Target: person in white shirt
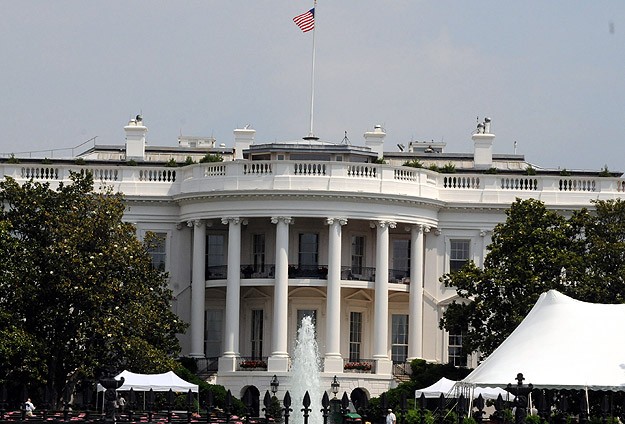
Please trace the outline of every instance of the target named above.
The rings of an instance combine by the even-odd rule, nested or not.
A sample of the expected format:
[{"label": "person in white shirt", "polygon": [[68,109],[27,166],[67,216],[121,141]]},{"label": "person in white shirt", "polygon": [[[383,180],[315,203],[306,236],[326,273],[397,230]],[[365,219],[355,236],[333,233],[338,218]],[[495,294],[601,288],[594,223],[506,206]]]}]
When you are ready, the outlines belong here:
[{"label": "person in white shirt", "polygon": [[26,416],[32,417],[33,416],[33,412],[35,409],[35,408],[30,398],[28,398],[24,404],[25,409],[26,413]]},{"label": "person in white shirt", "polygon": [[386,418],[386,424],[396,424],[396,417],[392,410],[392,409],[389,408],[387,411],[388,412]]}]

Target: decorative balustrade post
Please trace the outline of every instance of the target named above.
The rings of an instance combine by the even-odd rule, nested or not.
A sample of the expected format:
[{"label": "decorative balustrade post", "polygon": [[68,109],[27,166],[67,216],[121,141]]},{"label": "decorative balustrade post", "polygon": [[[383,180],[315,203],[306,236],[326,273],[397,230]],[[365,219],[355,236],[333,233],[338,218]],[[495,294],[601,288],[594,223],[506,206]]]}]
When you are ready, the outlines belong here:
[{"label": "decorative balustrade post", "polygon": [[600,406],[602,424],[606,424],[610,411],[610,404],[607,393],[602,398]]},{"label": "decorative balustrade post", "polygon": [[516,378],[517,382],[516,387],[509,384],[506,388],[507,391],[515,396],[514,404],[515,406],[515,424],[525,424],[527,415],[528,397],[529,393],[533,390],[533,386],[531,383],[528,385],[523,384],[524,377],[522,373],[518,373]]},{"label": "decorative balustrade post", "polygon": [[322,409],[320,410],[322,414],[323,420],[323,424],[327,424],[328,419],[330,402],[328,394],[324,390],[324,393],[322,399]]},{"label": "decorative balustrade post", "polygon": [[28,392],[25,385],[22,385],[21,396],[20,410],[21,414],[21,420],[25,422],[26,416],[26,402],[28,398]]},{"label": "decorative balustrade post", "polygon": [[558,416],[558,420],[560,424],[566,424],[568,415],[569,409],[568,401],[565,393],[560,392],[560,396],[558,404],[558,409],[559,413]]},{"label": "decorative balustrade post", "polygon": [[44,394],[42,408],[42,417],[44,421],[47,420],[48,416],[48,411],[51,409],[53,401],[54,401],[53,392],[50,387],[50,385],[46,385],[44,389]]},{"label": "decorative balustrade post", "polygon": [[[588,421],[588,404],[586,396],[586,391],[584,390],[580,390],[580,400],[579,407],[580,411],[579,414],[579,424],[586,424]],[[623,408],[623,411],[625,411],[625,408]]]},{"label": "decorative balustrade post", "polygon": [[482,394],[481,393],[475,401],[474,406],[478,409],[472,415],[475,420],[478,424],[482,424],[484,415],[485,414],[484,410],[485,404],[484,397],[483,399]]},{"label": "decorative balustrade post", "polygon": [[63,396],[63,418],[64,422],[68,422],[69,420],[69,404],[71,395],[71,391],[70,386],[66,386],[64,389]]},{"label": "decorative balustrade post", "polygon": [[420,417],[420,424],[425,424],[426,403],[427,401],[424,393],[422,393],[419,399]]},{"label": "decorative balustrade post", "polygon": [[192,419],[192,415],[195,408],[194,407],[194,397],[193,393],[191,389],[190,388],[187,394],[187,422],[190,423]]},{"label": "decorative balustrade post", "polygon": [[128,415],[128,420],[133,423],[134,412],[137,406],[137,402],[136,395],[132,387],[131,387],[129,392],[129,396],[128,407],[129,408]]},{"label": "decorative balustrade post", "polygon": [[441,394],[438,399],[438,405],[436,418],[436,422],[440,424],[444,424],[445,412],[444,414],[445,406],[445,397],[441,392]]},{"label": "decorative balustrade post", "polygon": [[303,400],[303,407],[301,410],[303,414],[303,422],[304,424],[308,424],[309,417],[309,413],[313,410],[310,408],[311,402],[310,396],[308,391],[306,391]]},{"label": "decorative balustrade post", "polygon": [[288,390],[285,394],[283,401],[284,409],[283,407],[284,413],[284,420],[285,418],[284,424],[289,424],[290,411],[291,413],[292,409],[290,408],[291,404],[291,398],[289,393]]},{"label": "decorative balustrade post", "polygon": [[249,424],[250,412],[252,409],[253,403],[252,394],[250,390],[247,390],[244,395],[243,399],[242,399],[245,406],[245,420],[246,424]]},{"label": "decorative balustrade post", "polygon": [[[344,392],[342,397],[341,400],[341,413],[343,417],[349,412],[349,399],[346,392]],[[384,396],[384,392],[383,394],[380,396]]]},{"label": "decorative balustrade post", "polygon": [[0,421],[4,421],[4,416],[8,405],[7,402],[7,390],[5,385],[4,384],[1,386],[0,393]]},{"label": "decorative balustrade post", "polygon": [[172,418],[172,413],[174,401],[173,389],[169,389],[167,393],[166,399],[167,401],[167,422],[171,424]]},{"label": "decorative balustrade post", "polygon": [[148,417],[148,423],[152,423],[153,416],[154,402],[154,393],[153,389],[150,389],[148,393],[147,399]]},{"label": "decorative balustrade post", "polygon": [[266,390],[266,392],[263,401],[264,408],[262,410],[264,411],[265,415],[265,424],[269,424],[269,420],[272,415],[272,412],[270,411],[271,407],[271,401],[272,401],[270,393],[269,395],[269,390]]},{"label": "decorative balustrade post", "polygon": [[458,399],[456,407],[456,412],[458,423],[458,424],[462,424],[463,422],[467,407],[466,404],[466,400],[465,395],[461,393]]},{"label": "decorative balustrade post", "polygon": [[231,418],[232,404],[232,395],[230,390],[228,390],[226,394],[225,403],[225,411],[224,411],[226,415],[226,423],[230,423]]},{"label": "decorative balustrade post", "polygon": [[496,422],[499,423],[503,423],[504,421],[505,414],[504,413],[504,402],[502,397],[501,394],[499,394],[494,404],[495,410],[494,414]]},{"label": "decorative balustrade post", "polygon": [[210,390],[207,392],[206,399],[204,405],[205,410],[206,408],[206,420],[207,424],[211,424],[211,419],[213,408],[214,399],[213,398],[213,394]]},{"label": "decorative balustrade post", "polygon": [[405,424],[405,422],[407,411],[407,401],[405,392],[402,392],[400,398],[400,411],[399,409],[400,415],[400,422],[401,424]]}]

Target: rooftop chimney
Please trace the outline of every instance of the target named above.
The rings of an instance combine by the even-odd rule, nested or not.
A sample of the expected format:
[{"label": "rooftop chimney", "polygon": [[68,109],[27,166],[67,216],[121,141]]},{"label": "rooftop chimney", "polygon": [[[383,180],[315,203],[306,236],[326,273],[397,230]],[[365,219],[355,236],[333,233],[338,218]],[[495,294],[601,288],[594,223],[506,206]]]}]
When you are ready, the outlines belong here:
[{"label": "rooftop chimney", "polygon": [[124,129],[126,136],[126,160],[144,160],[146,140],[146,134],[148,129],[143,123],[141,115],[137,115],[136,118],[130,120],[128,124]]},{"label": "rooftop chimney", "polygon": [[242,129],[234,129],[234,145],[235,155],[234,160],[243,159],[243,150],[248,149],[253,144],[256,131],[254,129],[248,128],[251,126],[247,125]]},{"label": "rooftop chimney", "polygon": [[381,125],[375,125],[373,131],[369,131],[364,133],[365,145],[371,148],[371,150],[377,153],[378,159],[381,159],[383,156],[384,139],[386,135]]},{"label": "rooftop chimney", "polygon": [[490,133],[491,119],[487,117],[484,122],[477,125],[477,131],[472,137],[474,144],[474,167],[477,169],[487,169],[492,167],[492,147],[495,136],[494,134]]}]

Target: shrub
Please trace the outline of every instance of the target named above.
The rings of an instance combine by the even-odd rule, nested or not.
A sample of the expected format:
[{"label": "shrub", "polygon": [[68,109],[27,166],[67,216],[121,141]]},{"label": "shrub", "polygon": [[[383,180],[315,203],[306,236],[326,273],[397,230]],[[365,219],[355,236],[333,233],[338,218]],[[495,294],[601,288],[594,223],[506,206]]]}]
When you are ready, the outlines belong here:
[{"label": "shrub", "polygon": [[440,170],[441,173],[447,173],[447,174],[456,172],[456,168],[454,164],[452,163],[448,163],[444,165]]},{"label": "shrub", "polygon": [[174,158],[171,158],[166,164],[165,166],[168,167],[178,167],[178,164]]},{"label": "shrub", "polygon": [[526,175],[536,175],[536,170],[530,165],[528,165],[525,170]]},{"label": "shrub", "polygon": [[8,160],[8,163],[13,164],[19,164],[20,162],[20,160],[16,158],[14,154],[11,154],[11,155]]},{"label": "shrub", "polygon": [[385,164],[387,163],[385,159],[382,157],[383,158],[378,158],[373,161],[374,164]]},{"label": "shrub", "polygon": [[200,159],[199,163],[206,163],[219,162],[223,162],[223,158],[221,155],[215,154],[207,154],[202,158]]},{"label": "shrub", "polygon": [[187,156],[185,160],[184,165],[190,165],[195,164],[195,162],[191,156]]},{"label": "shrub", "polygon": [[599,173],[599,177],[608,177],[612,176],[608,168],[607,164],[606,164]]},{"label": "shrub", "polygon": [[560,176],[571,176],[571,172],[567,171],[566,168],[563,168],[560,172]]},{"label": "shrub", "polygon": [[77,158],[74,163],[77,165],[85,165],[86,163],[85,159],[83,158]]},{"label": "shrub", "polygon": [[417,159],[412,159],[414,160],[407,161],[402,165],[405,166],[416,168],[423,168],[423,166],[422,162]]}]

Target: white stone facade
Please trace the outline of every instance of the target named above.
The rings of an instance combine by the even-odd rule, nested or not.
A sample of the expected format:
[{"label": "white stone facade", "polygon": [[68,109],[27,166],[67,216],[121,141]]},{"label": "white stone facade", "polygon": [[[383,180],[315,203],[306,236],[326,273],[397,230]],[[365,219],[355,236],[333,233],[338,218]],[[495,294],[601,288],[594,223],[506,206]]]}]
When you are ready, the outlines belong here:
[{"label": "white stone facade", "polygon": [[[324,362],[323,380],[328,389],[335,374],[344,390],[361,389],[373,397],[393,386],[394,361],[416,358],[442,363],[450,362],[449,336],[438,327],[444,308],[454,299],[455,291],[442,286],[439,277],[467,259],[482,265],[494,226],[505,219],[505,211],[516,198],[543,200],[550,208],[567,211],[590,206],[590,200],[620,198],[625,187],[620,176],[602,177],[588,173],[525,175],[523,158],[492,155],[493,134],[478,133],[474,138],[479,161],[467,170],[472,155],[417,154],[423,163],[454,163],[464,170],[451,174],[400,166],[415,153],[380,153],[385,133],[378,127],[364,137],[376,150],[366,147],[315,145],[311,142],[285,146],[255,144],[253,129],[235,130],[235,150],[220,149],[226,161],[171,168],[157,163],[128,166],[122,163],[2,163],[3,174],[22,180],[69,181],[69,171],[93,171],[97,187],[102,183],[127,196],[126,220],[135,224],[140,237],[148,230],[160,234],[165,242],[161,255],[174,295],[172,309],[191,326],[181,340],[184,356],[218,357],[218,372],[212,379],[241,397],[243,389],[253,385],[263,394],[274,374],[280,381],[279,393],[289,389],[289,366],[299,315],[315,312],[318,342]],[[347,362],[367,362],[373,365],[369,372],[352,372],[344,367]],[[242,369],[242,361],[262,360],[262,370]],[[143,151],[134,137],[132,160]],[[494,174],[481,172],[493,166],[508,171]],[[388,164],[372,163],[383,156]],[[468,366],[475,365],[474,358],[468,358]]]}]

